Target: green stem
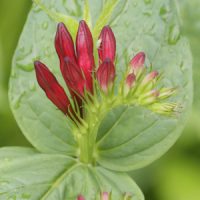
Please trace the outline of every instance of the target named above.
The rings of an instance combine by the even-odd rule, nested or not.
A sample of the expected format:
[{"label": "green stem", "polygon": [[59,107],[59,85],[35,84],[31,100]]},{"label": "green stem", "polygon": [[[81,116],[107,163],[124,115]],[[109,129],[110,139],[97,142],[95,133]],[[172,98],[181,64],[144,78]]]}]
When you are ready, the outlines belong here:
[{"label": "green stem", "polygon": [[[80,131],[77,138],[79,145],[80,152],[79,157],[80,161],[84,163],[90,164],[95,163],[96,143],[96,139],[98,132],[98,131],[100,124],[105,116],[108,112],[119,104],[119,102],[113,99],[113,102],[109,101],[109,103],[105,101],[102,101],[101,104],[89,105],[88,115],[87,115],[85,120],[87,123],[87,128],[85,127],[78,127],[80,128],[76,131]],[[93,110],[93,112],[90,111]]]},{"label": "green stem", "polygon": [[93,156],[94,148],[94,142],[90,140],[89,135],[90,134],[83,134],[85,135],[81,135],[79,139],[79,143],[80,153],[79,157],[80,161],[87,164],[92,163],[93,163],[93,158],[94,160]]}]

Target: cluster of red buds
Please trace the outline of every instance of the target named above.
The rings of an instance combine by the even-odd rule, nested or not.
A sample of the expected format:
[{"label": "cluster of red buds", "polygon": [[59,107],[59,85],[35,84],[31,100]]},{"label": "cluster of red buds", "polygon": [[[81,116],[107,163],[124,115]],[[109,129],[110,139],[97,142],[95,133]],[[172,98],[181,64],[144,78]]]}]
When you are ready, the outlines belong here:
[{"label": "cluster of red buds", "polygon": [[[69,32],[63,23],[59,23],[57,29],[55,40],[55,46],[60,62],[60,69],[63,77],[71,95],[71,98],[78,107],[78,108],[76,106],[76,112],[79,108],[81,113],[82,104],[84,100],[84,96],[87,92],[93,95],[94,87],[94,82],[95,76],[102,90],[106,93],[111,89],[114,82],[115,76],[115,69],[114,64],[116,48],[116,43],[114,35],[110,27],[108,26],[104,27],[101,33],[99,39],[102,41],[98,50],[99,54],[99,67],[96,73],[95,70],[95,65],[93,53],[93,40],[92,35],[85,21],[81,21],[79,25],[78,32],[76,38],[76,52],[75,50],[73,41],[71,36]],[[55,77],[47,67],[43,63],[39,61],[34,61],[35,69],[38,82],[40,86],[45,92],[47,96],[63,113],[71,116],[75,111],[73,111],[71,102],[64,90]]]},{"label": "cluster of red buds", "polygon": [[[100,200],[111,200],[111,193],[106,192],[102,192],[100,195]],[[122,200],[131,200],[131,196],[132,197],[130,194],[126,193],[125,193],[122,198]],[[80,194],[77,198],[77,200],[87,200],[81,195]]]},{"label": "cluster of red buds", "polygon": [[[98,67],[95,67],[94,51],[93,46],[93,39],[90,30],[85,21],[80,21],[76,38],[76,43],[75,45],[69,32],[63,23],[58,24],[55,40],[55,46],[60,62],[60,69],[71,96],[71,98],[69,98],[63,88],[49,69],[41,61],[35,61],[34,65],[35,65],[36,76],[40,86],[45,92],[47,97],[65,114],[74,120],[84,118],[84,104],[88,98],[88,95],[91,98],[96,95],[101,94],[109,96],[109,94],[114,93],[113,89],[116,75],[115,65],[116,49],[116,42],[114,34],[112,30],[109,26],[105,26],[102,30],[99,37],[99,43],[98,52],[99,60]],[[159,78],[160,77],[157,71],[150,71],[146,73],[147,69],[144,65],[145,61],[145,54],[141,51],[131,60],[128,69],[125,73],[125,78],[119,89],[119,96],[121,95],[125,100],[121,101],[127,104],[131,104],[135,103],[141,105],[147,105],[151,109],[156,112],[165,114],[174,112],[177,104],[167,103],[159,104],[159,100],[166,99],[176,92],[174,88],[155,89]]]}]

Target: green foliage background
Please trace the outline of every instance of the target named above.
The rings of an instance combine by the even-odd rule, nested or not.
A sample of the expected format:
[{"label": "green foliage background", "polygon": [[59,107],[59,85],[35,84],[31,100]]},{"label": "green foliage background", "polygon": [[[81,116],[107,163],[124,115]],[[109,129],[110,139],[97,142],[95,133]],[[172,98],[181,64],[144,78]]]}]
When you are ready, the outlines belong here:
[{"label": "green foliage background", "polygon": [[[139,171],[132,173],[132,175],[140,186],[146,195],[147,200],[157,199],[168,200],[185,200],[187,199],[198,200],[200,195],[199,187],[200,183],[200,179],[199,175],[200,169],[200,126],[199,122],[200,118],[200,93],[199,89],[200,75],[200,59],[199,55],[200,49],[200,41],[199,37],[200,33],[200,0],[178,0],[176,1],[183,33],[189,38],[191,45],[194,58],[194,101],[193,110],[188,125],[185,130],[183,135],[176,145],[172,148],[168,154],[151,166]],[[11,61],[14,50],[17,44],[18,39],[27,15],[31,5],[31,1],[23,0],[1,0],[0,5],[0,146],[22,145],[27,146],[29,145],[21,133],[11,113],[7,99],[8,79],[10,71]]]}]

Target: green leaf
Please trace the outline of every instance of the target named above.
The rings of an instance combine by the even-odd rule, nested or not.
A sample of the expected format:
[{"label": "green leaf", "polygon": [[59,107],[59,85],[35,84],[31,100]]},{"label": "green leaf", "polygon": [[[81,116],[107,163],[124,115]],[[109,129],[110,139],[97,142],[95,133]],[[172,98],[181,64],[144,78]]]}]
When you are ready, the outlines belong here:
[{"label": "green leaf", "polygon": [[194,101],[192,114],[189,121],[189,125],[188,128],[195,130],[196,133],[199,134],[200,127],[199,123],[200,117],[200,92],[199,87],[200,67],[199,69],[200,63],[200,59],[199,55],[200,49],[200,43],[199,39],[200,31],[199,21],[200,17],[200,1],[196,0],[192,0],[190,1],[182,0],[184,1],[178,0],[176,5],[177,5],[179,12],[180,18],[182,19],[181,23],[183,32],[189,39],[191,46],[192,53],[194,58],[193,70],[194,88]]},{"label": "green leaf", "polygon": [[78,28],[78,24],[77,20],[70,16],[57,12],[55,12],[47,8],[41,1],[42,0],[33,0],[34,4],[35,2],[37,6],[38,4],[38,7],[48,14],[49,17],[51,17],[51,19],[58,23],[61,22],[63,22],[68,28],[68,29],[74,38],[75,38],[76,33]]},{"label": "green leaf", "polygon": [[80,194],[84,195],[86,199],[100,199],[99,194],[103,191],[112,192],[112,198],[116,200],[121,200],[121,196],[126,192],[130,192],[133,196],[133,200],[144,200],[143,195],[138,187],[126,174],[120,173],[113,173],[100,167],[95,168],[77,163],[74,159],[60,155],[47,155],[37,153],[30,149],[15,148],[7,149],[0,149],[0,162],[1,160],[0,169],[0,200],[10,199],[21,200],[29,199],[34,200],[56,200],[65,200],[63,199],[74,200]]},{"label": "green leaf", "polygon": [[155,114],[140,107],[120,107],[113,110],[106,116],[101,125],[98,133],[97,144],[97,161],[106,168],[123,171],[127,171],[143,167],[149,164],[164,154],[174,143],[180,135],[185,124],[192,101],[192,62],[190,48],[187,40],[179,35],[180,33],[177,15],[173,1],[151,1],[147,4],[143,1],[129,1],[128,8],[125,14],[121,13],[117,23],[113,22],[114,32],[116,36],[118,44],[118,76],[126,64],[124,57],[128,57],[127,63],[135,53],[139,51],[144,51],[147,55],[147,63],[152,63],[153,68],[163,73],[163,78],[162,84],[166,86],[178,87],[178,94],[170,100],[180,103],[183,108],[180,113],[173,117],[164,117]]},{"label": "green leaf", "polygon": [[[12,109],[19,126],[29,141],[41,152],[52,153],[58,152],[70,155],[76,155],[76,145],[73,136],[70,131],[69,123],[67,117],[62,114],[46,97],[45,95],[38,86],[33,68],[33,63],[35,59],[40,59],[44,62],[60,77],[61,77],[59,70],[59,62],[53,44],[56,28],[56,23],[44,11],[37,7],[33,7],[29,15],[15,54],[13,61],[13,67],[10,82],[10,100]],[[60,8],[60,12],[64,13],[64,8],[61,2],[56,4]],[[46,5],[51,6],[50,1],[46,1]],[[64,83],[62,79],[62,83]]]},{"label": "green leaf", "polygon": [[89,1],[88,0],[84,0],[84,9],[83,18],[89,26],[91,29],[92,22],[90,10]]},{"label": "green leaf", "polygon": [[107,24],[108,24],[109,21],[113,13],[115,7],[116,7],[120,0],[108,0],[110,1],[106,1],[106,2],[103,6],[103,8],[95,24],[93,32],[94,40],[96,41],[97,37],[98,39],[99,33],[100,33],[102,28]]},{"label": "green leaf", "polygon": [[5,163],[11,161],[9,160],[17,159],[19,158],[28,156],[33,155],[38,152],[35,149],[22,147],[2,147],[4,148],[0,148],[0,168],[2,165],[3,167]]}]

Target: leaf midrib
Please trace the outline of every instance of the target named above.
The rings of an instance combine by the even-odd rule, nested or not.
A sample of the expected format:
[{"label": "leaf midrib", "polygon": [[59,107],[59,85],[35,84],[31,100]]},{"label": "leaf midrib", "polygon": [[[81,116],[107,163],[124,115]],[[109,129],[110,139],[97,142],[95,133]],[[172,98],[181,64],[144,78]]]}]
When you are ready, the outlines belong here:
[{"label": "leaf midrib", "polygon": [[79,163],[75,164],[74,166],[74,164],[69,168],[66,170],[60,175],[59,176],[51,185],[51,187],[44,193],[40,199],[41,200],[46,200],[51,193],[53,192],[56,187],[58,187],[68,174],[76,168],[82,165],[80,164],[82,163]]},{"label": "leaf midrib", "polygon": [[116,123],[112,123],[114,124],[108,129],[110,130],[107,130],[105,134],[103,136],[97,143],[96,145],[99,146],[102,141],[107,137],[108,137],[109,134],[115,126],[117,126],[121,119],[127,111],[128,109],[128,107],[126,107],[124,111],[119,115],[119,118],[114,122]]}]

